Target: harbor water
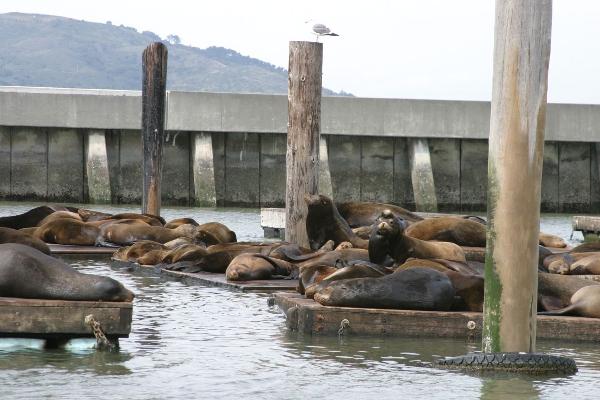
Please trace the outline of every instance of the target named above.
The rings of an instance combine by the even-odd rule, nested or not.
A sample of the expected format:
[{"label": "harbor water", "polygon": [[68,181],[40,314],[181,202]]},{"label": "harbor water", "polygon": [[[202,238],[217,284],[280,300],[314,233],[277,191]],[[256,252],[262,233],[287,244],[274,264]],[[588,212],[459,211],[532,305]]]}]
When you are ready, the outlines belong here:
[{"label": "harbor water", "polygon": [[[68,257],[64,259],[83,272],[110,276],[122,282],[136,293],[131,336],[121,340],[121,349],[115,353],[96,352],[93,341],[86,339],[72,340],[64,350],[43,350],[41,340],[0,339],[0,399],[235,399],[379,399],[418,398],[437,399],[529,399],[598,398],[597,383],[600,378],[600,349],[597,344],[545,341],[538,342],[538,351],[572,357],[578,362],[579,373],[568,377],[529,377],[509,375],[472,375],[432,368],[429,363],[437,357],[459,355],[481,348],[478,341],[422,338],[338,337],[309,336],[286,330],[284,317],[278,309],[267,304],[267,295],[237,292],[225,289],[183,283],[174,279],[112,267],[106,258]],[[239,240],[263,240],[258,210],[168,208],[163,210],[164,218],[193,217],[199,222],[222,221],[237,233]],[[544,215],[542,222],[542,230],[567,238],[571,235],[570,216]],[[0,203],[0,215],[18,214],[37,205],[30,203]],[[98,210],[112,212],[139,211],[130,207],[93,206]]]}]

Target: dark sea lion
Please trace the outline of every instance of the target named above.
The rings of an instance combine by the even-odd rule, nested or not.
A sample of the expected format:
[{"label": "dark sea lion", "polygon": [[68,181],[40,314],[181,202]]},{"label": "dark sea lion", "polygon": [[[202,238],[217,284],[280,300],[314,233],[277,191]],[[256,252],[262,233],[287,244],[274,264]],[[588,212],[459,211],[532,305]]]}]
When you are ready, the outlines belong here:
[{"label": "dark sea lion", "polygon": [[50,250],[46,243],[41,240],[34,237],[22,231],[9,228],[0,227],[0,244],[11,243],[17,243],[32,247],[46,254],[50,254]]},{"label": "dark sea lion", "polygon": [[339,213],[347,222],[351,228],[354,228],[372,225],[374,223],[384,210],[389,210],[398,217],[410,223],[423,220],[424,218],[405,209],[394,205],[381,203],[361,202],[346,202],[337,204],[337,209]]},{"label": "dark sea lion", "polygon": [[0,296],[7,297],[68,300],[79,301],[132,301],[134,296],[132,292],[126,289],[122,284],[115,280],[107,277],[80,273],[70,266],[61,261],[30,247],[19,244],[1,244],[0,249]]},{"label": "dark sea lion", "polygon": [[192,218],[179,218],[170,221],[164,225],[165,228],[172,229],[177,227],[181,225],[188,224],[192,225],[197,226],[199,225],[197,221],[196,221]]},{"label": "dark sea lion", "polygon": [[21,214],[12,216],[0,217],[0,227],[6,227],[14,229],[18,229],[38,226],[39,222],[49,215],[57,211],[73,211],[73,209],[69,209],[61,206],[50,206],[47,205],[38,207]]},{"label": "dark sea lion", "polygon": [[458,217],[447,216],[447,217],[430,218],[412,224],[405,229],[405,235],[414,238],[427,241],[432,240],[451,242],[462,246],[481,247],[485,247],[486,243],[486,227],[480,223]]},{"label": "dark sea lion", "polygon": [[291,263],[260,254],[247,254],[237,255],[229,264],[225,272],[227,280],[234,281],[267,280],[277,278],[293,278],[298,276],[298,269]]},{"label": "dark sea lion", "polygon": [[600,285],[592,285],[583,287],[575,292],[570,299],[569,305],[561,309],[543,312],[539,312],[538,314],[545,315],[571,315],[592,318],[600,318]]},{"label": "dark sea lion", "polygon": [[328,240],[333,240],[336,245],[344,241],[352,243],[353,247],[366,249],[368,246],[368,241],[360,238],[353,232],[348,224],[339,213],[334,203],[328,197],[321,195],[307,195],[304,196],[308,207],[308,212],[306,222],[306,229],[311,249],[315,250],[319,248]]},{"label": "dark sea lion", "polygon": [[92,246],[96,245],[101,230],[97,227],[75,219],[67,218],[61,218],[49,222],[37,228],[34,233],[33,236],[47,243],[51,243],[67,245]]},{"label": "dark sea lion", "polygon": [[403,263],[409,258],[431,259],[436,258],[454,261],[466,262],[464,252],[458,245],[448,242],[440,242],[426,241],[406,236],[404,233],[406,226],[405,222],[395,216],[390,212],[384,211],[378,221],[377,229],[373,233],[369,242],[369,251],[370,261],[375,263],[382,264],[388,255],[399,264]]},{"label": "dark sea lion", "polygon": [[328,306],[405,309],[416,310],[437,310],[444,311],[450,309],[455,293],[452,283],[445,274],[428,268],[415,268],[397,272],[378,278],[359,278],[342,280],[331,283],[321,290],[315,293],[314,300],[320,304]]},{"label": "dark sea lion", "polygon": [[313,298],[315,293],[320,291],[333,282],[346,279],[375,277],[380,277],[392,273],[392,270],[369,262],[369,261],[356,260],[351,262],[346,262],[342,261],[339,266],[335,271],[321,279],[321,281],[305,287],[305,296],[308,298]]},{"label": "dark sea lion", "polygon": [[471,311],[480,312],[483,310],[484,292],[484,280],[483,275],[469,265],[456,262],[450,262],[443,260],[409,259],[408,261],[397,268],[396,271],[406,270],[413,268],[430,268],[443,273],[450,279],[454,288],[458,301],[454,301],[452,309],[458,311]]},{"label": "dark sea lion", "polygon": [[77,213],[76,213],[69,211],[57,211],[49,215],[39,222],[38,226],[42,226],[46,223],[53,221],[57,219],[74,219],[79,221],[83,221],[82,220],[81,216]]}]

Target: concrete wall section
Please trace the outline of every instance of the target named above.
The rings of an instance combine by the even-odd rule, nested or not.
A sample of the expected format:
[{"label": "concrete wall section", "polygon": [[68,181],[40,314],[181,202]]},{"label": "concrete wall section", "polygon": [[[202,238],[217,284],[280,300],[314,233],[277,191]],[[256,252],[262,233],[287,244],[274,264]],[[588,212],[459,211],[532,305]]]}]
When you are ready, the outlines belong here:
[{"label": "concrete wall section", "polygon": [[48,192],[47,197],[49,201],[64,202],[84,202],[84,195],[83,191],[84,183],[84,139],[80,131],[73,129],[48,129],[48,159],[47,163],[48,171]]},{"label": "concrete wall section", "polygon": [[486,140],[463,140],[461,143],[461,173],[460,171],[461,182],[460,186],[461,194],[460,209],[463,211],[485,211],[486,207],[488,170],[488,148]]},{"label": "concrete wall section", "polygon": [[361,141],[349,136],[330,136],[328,139],[329,155],[329,162],[332,184],[333,196],[336,202],[361,201]]},{"label": "concrete wall section", "polygon": [[10,198],[11,192],[11,128],[7,127],[0,127],[0,199],[6,199]]},{"label": "concrete wall section", "polygon": [[225,175],[226,179],[225,192],[225,205],[241,207],[248,206],[255,206],[259,204],[260,194],[260,176],[259,172],[260,158],[260,135],[249,133],[228,133],[225,143]]},{"label": "concrete wall section", "polygon": [[410,167],[410,162],[408,146],[408,140],[405,138],[394,138],[394,203],[411,210],[415,210],[415,201],[414,197]]},{"label": "concrete wall section", "polygon": [[285,202],[286,163],[286,153],[287,145],[286,136],[277,134],[261,134],[260,139],[261,148],[260,155],[260,203],[261,207],[283,207]]},{"label": "concrete wall section", "polygon": [[361,142],[362,149],[361,156],[361,201],[382,202],[389,203],[393,202],[394,196],[394,138],[384,138],[362,137]]},{"label": "concrete wall section", "polygon": [[544,155],[542,175],[541,194],[541,211],[546,212],[557,211],[559,208],[559,165],[558,152],[559,146],[557,142],[547,142],[544,146]]},{"label": "concrete wall section", "polygon": [[590,179],[591,169],[591,164],[590,145],[587,143],[566,143],[564,142],[559,144],[559,212],[591,212],[591,183]]},{"label": "concrete wall section", "polygon": [[442,212],[456,210],[456,204],[460,204],[460,189],[461,180],[460,176],[461,162],[461,143],[459,140],[447,139],[429,139],[430,154],[434,178],[438,210]]},{"label": "concrete wall section", "polygon": [[190,203],[190,182],[192,179],[190,175],[191,168],[190,161],[191,146],[189,132],[179,131],[165,131],[165,139],[163,145],[163,158],[161,188],[163,204],[186,206]]},{"label": "concrete wall section", "polygon": [[123,204],[141,204],[142,188],[142,155],[141,132],[137,131],[122,130],[119,137],[119,165],[117,185],[117,193],[118,203]]},{"label": "concrete wall section", "polygon": [[15,127],[12,131],[11,154],[11,198],[18,200],[22,199],[31,200],[43,200],[47,199],[48,193],[48,138],[46,129],[41,129],[25,127]]}]

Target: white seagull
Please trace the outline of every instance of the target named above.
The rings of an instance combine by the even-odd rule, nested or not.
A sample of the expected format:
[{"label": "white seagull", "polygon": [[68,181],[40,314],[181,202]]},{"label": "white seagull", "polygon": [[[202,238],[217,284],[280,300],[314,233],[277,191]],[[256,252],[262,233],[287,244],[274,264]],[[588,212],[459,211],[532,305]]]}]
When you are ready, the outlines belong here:
[{"label": "white seagull", "polygon": [[[316,40],[318,43],[320,35],[321,36],[339,36],[338,34],[331,32],[331,31],[326,25],[318,23],[317,23],[312,26],[312,30],[313,32],[316,36]],[[310,22],[312,21],[306,21],[308,22],[306,23]]]}]

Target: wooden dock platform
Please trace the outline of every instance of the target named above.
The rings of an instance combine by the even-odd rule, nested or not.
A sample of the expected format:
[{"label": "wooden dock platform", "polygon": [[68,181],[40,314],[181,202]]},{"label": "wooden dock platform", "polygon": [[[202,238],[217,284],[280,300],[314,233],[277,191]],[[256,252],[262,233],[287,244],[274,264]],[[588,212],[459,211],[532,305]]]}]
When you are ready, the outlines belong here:
[{"label": "wooden dock platform", "polygon": [[28,299],[0,297],[0,337],[12,337],[46,339],[65,339],[87,337],[94,338],[91,328],[83,321],[87,315],[91,315],[99,322],[107,337],[112,338],[121,338],[130,336],[133,306],[131,302],[106,302],[51,300]]},{"label": "wooden dock platform", "polygon": [[47,244],[50,249],[52,255],[98,255],[109,256],[119,249],[118,248],[112,247],[85,246],[67,245],[53,244]]},{"label": "wooden dock platform", "polygon": [[596,216],[572,216],[572,228],[573,232],[578,231],[582,232],[583,236],[591,234],[600,235],[600,217]]},{"label": "wooden dock platform", "polygon": [[[379,309],[323,306],[297,293],[274,293],[275,304],[286,314],[288,327],[309,334],[337,334],[345,318],[349,323],[344,329],[344,334],[355,335],[432,337],[455,338],[472,338],[481,337],[482,313],[468,312],[449,312]],[[558,316],[537,316],[537,338],[579,341],[600,342],[600,319],[590,318]]]},{"label": "wooden dock platform", "polygon": [[163,269],[158,270],[155,266],[147,265],[142,265],[135,263],[116,260],[112,260],[112,264],[116,266],[133,268],[133,270],[144,271],[180,280],[190,284],[199,284],[216,287],[222,287],[245,292],[262,292],[269,293],[283,291],[295,291],[298,284],[298,279],[281,279],[265,280],[243,281],[227,281],[225,274],[205,272],[190,273]]}]

